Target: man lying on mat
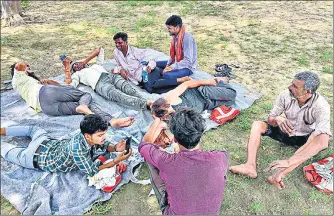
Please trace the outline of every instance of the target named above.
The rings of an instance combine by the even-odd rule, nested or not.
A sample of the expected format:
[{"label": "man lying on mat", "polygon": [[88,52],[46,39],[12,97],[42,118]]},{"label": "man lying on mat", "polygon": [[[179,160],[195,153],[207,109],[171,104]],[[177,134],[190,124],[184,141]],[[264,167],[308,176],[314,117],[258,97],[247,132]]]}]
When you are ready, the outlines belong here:
[{"label": "man lying on mat", "polygon": [[26,102],[27,104],[37,112],[41,111],[47,115],[53,116],[72,115],[84,114],[85,115],[95,113],[103,117],[112,127],[125,127],[131,125],[135,119],[131,117],[117,119],[102,111],[97,107],[91,105],[92,96],[88,93],[79,90],[71,86],[61,85],[56,81],[38,78],[35,73],[31,71],[29,65],[23,62],[19,62],[11,66],[12,84],[14,88]]},{"label": "man lying on mat", "polygon": [[235,103],[236,92],[231,86],[228,82],[229,81],[227,77],[217,77],[217,78],[205,80],[193,80],[187,81],[183,83],[173,90],[169,91],[164,97],[165,98],[160,98],[154,102],[152,106],[159,103],[163,108],[167,104],[170,108],[170,113],[172,110],[176,110],[183,107],[193,108],[199,112],[209,109],[213,109],[221,105],[231,106]]},{"label": "man lying on mat", "polygon": [[[1,144],[1,156],[8,161],[26,168],[43,170],[49,172],[67,172],[78,169],[90,176],[94,176],[100,170],[118,165],[121,161],[126,160],[130,157],[132,150],[130,149],[129,153],[125,155],[125,142],[123,139],[115,145],[113,145],[106,140],[106,134],[108,126],[107,122],[103,120],[103,118],[95,114],[91,114],[84,117],[80,124],[80,132],[76,133],[71,139],[65,140],[60,140],[52,139],[45,130],[35,126],[10,126],[6,128],[1,128],[1,136],[27,136],[32,138],[31,142],[25,147],[15,145],[3,142]],[[113,161],[99,166],[98,161],[93,162],[92,157],[98,148],[109,152],[120,152],[116,158]]]},{"label": "man lying on mat", "polygon": [[[104,59],[104,48],[99,48],[94,51],[90,56],[81,62],[77,61],[73,61],[70,57],[65,56],[61,56],[61,59],[65,68],[66,83],[76,87],[80,84],[79,83],[89,86],[98,94],[107,100],[113,101],[122,104],[142,109],[145,109],[151,105],[151,102],[143,98],[136,90],[129,81],[125,80],[120,76],[107,72],[102,66]],[[96,64],[88,65],[89,61],[95,57],[97,57]]]}]

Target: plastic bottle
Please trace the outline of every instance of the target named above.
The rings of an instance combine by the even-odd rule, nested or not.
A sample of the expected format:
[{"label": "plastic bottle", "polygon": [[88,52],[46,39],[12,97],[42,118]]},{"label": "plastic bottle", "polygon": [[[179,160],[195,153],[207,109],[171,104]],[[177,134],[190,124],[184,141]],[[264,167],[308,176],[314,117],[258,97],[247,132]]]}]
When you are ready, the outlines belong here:
[{"label": "plastic bottle", "polygon": [[148,62],[144,61],[142,63],[141,61],[142,67],[142,80],[144,83],[148,82],[148,73],[146,69],[148,67],[146,66]]},{"label": "plastic bottle", "polygon": [[148,72],[146,71],[146,67],[147,66],[143,67],[142,74],[142,80],[144,83],[148,82]]}]

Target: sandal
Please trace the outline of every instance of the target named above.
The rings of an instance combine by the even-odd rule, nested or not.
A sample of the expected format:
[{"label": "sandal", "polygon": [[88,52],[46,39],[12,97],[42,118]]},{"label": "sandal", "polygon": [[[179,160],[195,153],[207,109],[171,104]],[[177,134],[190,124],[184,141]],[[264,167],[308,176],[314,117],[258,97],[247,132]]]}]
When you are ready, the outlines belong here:
[{"label": "sandal", "polygon": [[9,90],[13,89],[12,84],[12,80],[4,80],[3,82],[4,86],[0,88],[2,89],[0,90]]}]

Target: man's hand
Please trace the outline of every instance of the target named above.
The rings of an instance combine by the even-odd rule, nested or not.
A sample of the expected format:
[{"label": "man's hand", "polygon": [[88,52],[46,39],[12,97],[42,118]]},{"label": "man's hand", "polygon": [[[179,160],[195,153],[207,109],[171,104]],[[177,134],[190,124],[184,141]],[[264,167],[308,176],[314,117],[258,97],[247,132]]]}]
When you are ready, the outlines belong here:
[{"label": "man's hand", "polygon": [[277,116],[275,119],[280,129],[285,133],[289,135],[292,133],[293,129],[293,127],[290,121],[287,119],[281,116]]},{"label": "man's hand", "polygon": [[62,64],[66,67],[66,65],[69,65],[72,60],[71,57],[67,56],[65,60],[61,62],[63,63]]},{"label": "man's hand", "polygon": [[146,71],[149,73],[152,71],[150,66],[146,66]]},{"label": "man's hand", "polygon": [[125,154],[126,151],[125,150],[119,153],[118,156],[113,160],[117,163],[118,163],[122,161],[126,160],[130,157],[132,153],[132,149],[129,149],[129,153],[127,154]]},{"label": "man's hand", "polygon": [[122,118],[118,119],[118,118],[111,119],[109,123],[110,123],[111,126],[116,128],[123,127],[127,127],[131,125],[132,125],[135,120],[134,121],[134,117],[125,117],[127,118]]},{"label": "man's hand", "polygon": [[41,78],[40,83],[44,85],[48,84],[48,79],[42,79]]},{"label": "man's hand", "polygon": [[127,79],[127,72],[123,69],[120,70],[120,74],[126,81]]},{"label": "man's hand", "polygon": [[41,84],[46,85],[47,84],[52,85],[59,86],[61,85],[57,82],[52,80],[46,79],[41,79],[40,82]]},{"label": "man's hand", "polygon": [[126,171],[127,166],[126,165],[124,162],[120,162],[120,163],[116,165],[116,173],[117,171],[120,175],[121,174]]},{"label": "man's hand", "polygon": [[170,71],[174,69],[170,66],[167,66],[163,71],[163,73],[169,72]]},{"label": "man's hand", "polygon": [[120,152],[124,151],[126,147],[126,140],[120,140],[115,146],[115,151]]},{"label": "man's hand", "polygon": [[270,164],[269,165],[266,169],[263,170],[266,172],[271,171],[276,169],[279,168],[286,168],[290,166],[291,166],[289,162],[289,160],[278,160],[276,161],[275,161]]}]

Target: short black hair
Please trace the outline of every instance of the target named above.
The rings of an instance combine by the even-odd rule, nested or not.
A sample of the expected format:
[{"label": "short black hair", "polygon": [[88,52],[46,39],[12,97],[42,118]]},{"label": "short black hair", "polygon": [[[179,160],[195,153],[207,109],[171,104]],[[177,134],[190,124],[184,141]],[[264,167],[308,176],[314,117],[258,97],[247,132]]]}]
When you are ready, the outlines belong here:
[{"label": "short black hair", "polygon": [[177,110],[172,117],[169,124],[169,128],[171,132],[174,136],[178,143],[188,149],[191,149],[197,146],[205,129],[205,121],[201,114],[195,110],[190,108],[182,108],[178,110]]},{"label": "short black hair", "polygon": [[167,100],[163,98],[161,98],[157,99],[152,105],[152,109],[151,107],[152,115],[153,113],[156,117],[160,118],[164,117],[168,112],[168,110],[170,106],[170,105],[167,101]]},{"label": "short black hair", "polygon": [[166,20],[165,25],[170,25],[175,27],[177,26],[182,27],[182,21],[181,17],[176,15],[173,15],[171,16]]},{"label": "short black hair", "polygon": [[[38,77],[37,76],[34,72],[29,72],[31,73],[27,73],[28,76],[33,78],[38,81],[40,81],[40,78]],[[11,70],[10,72],[11,76],[11,79],[13,79],[15,67],[18,62],[16,63],[14,63],[14,64],[10,66]]]},{"label": "short black hair", "polygon": [[119,38],[120,38],[124,41],[127,41],[128,37],[127,33],[121,32],[119,32],[115,34],[113,38],[113,40],[115,40]]},{"label": "short black hair", "polygon": [[10,72],[11,76],[11,80],[12,79],[14,75],[14,71],[16,63],[14,63],[14,64],[10,66],[11,70]]},{"label": "short black hair", "polygon": [[108,125],[106,121],[100,116],[95,114],[88,114],[90,115],[86,115],[80,124],[80,129],[82,134],[86,134],[84,133],[90,134],[90,135],[100,131],[106,131],[108,127]]}]

